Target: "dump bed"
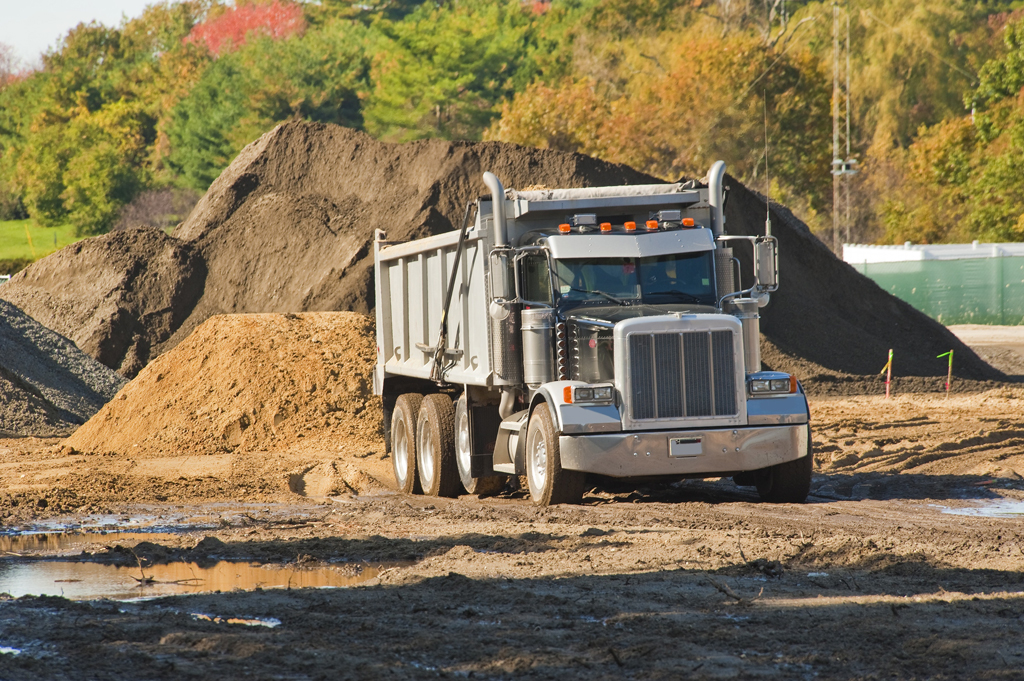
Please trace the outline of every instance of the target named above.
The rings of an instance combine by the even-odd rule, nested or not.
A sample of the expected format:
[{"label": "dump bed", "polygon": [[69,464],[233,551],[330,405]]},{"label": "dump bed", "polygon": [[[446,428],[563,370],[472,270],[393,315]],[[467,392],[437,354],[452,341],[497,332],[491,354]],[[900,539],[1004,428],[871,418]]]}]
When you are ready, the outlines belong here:
[{"label": "dump bed", "polygon": [[[459,231],[442,234],[409,242],[389,244],[385,241],[376,241],[376,281],[378,356],[377,371],[382,368],[387,374],[429,379],[440,328],[445,297],[459,239]],[[487,230],[490,220],[478,220],[467,234],[455,279],[455,285],[448,314],[448,335],[445,380],[455,384],[493,385],[489,347],[488,305],[485,266],[489,248]],[[381,382],[384,376],[375,376]]]},{"label": "dump bed", "polygon": [[[484,179],[493,194],[478,201],[475,220],[467,234],[459,262],[447,318],[447,341],[444,367],[440,379],[455,385],[500,386],[521,384],[523,371],[517,300],[494,311],[487,279],[492,248],[519,249],[532,233],[558,233],[558,225],[577,213],[613,215],[618,224],[630,219],[642,224],[660,210],[675,209],[676,220],[686,217],[705,227],[713,222],[708,187],[677,184],[520,191],[504,191],[496,177],[486,173]],[[390,243],[379,233],[375,243],[378,357],[375,372],[375,390],[382,395],[385,375],[437,380],[432,370],[451,273],[459,243],[459,230],[408,242]]]}]

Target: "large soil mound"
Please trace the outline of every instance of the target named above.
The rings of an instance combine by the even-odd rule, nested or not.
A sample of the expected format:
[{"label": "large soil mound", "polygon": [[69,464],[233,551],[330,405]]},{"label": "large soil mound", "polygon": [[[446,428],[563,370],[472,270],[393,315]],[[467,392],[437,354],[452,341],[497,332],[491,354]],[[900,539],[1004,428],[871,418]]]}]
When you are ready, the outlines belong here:
[{"label": "large soil mound", "polygon": [[85,354],[66,338],[46,328],[10,303],[0,300],[0,420],[0,435],[64,436],[95,413],[110,399],[125,382],[120,376]]},{"label": "large soil mound", "polygon": [[185,319],[203,290],[205,270],[202,258],[196,256],[192,246],[154,229],[132,228],[75,243],[23,270],[2,288],[0,296],[20,307],[45,326],[71,339],[80,348],[100,362],[130,378],[162,350],[162,346]]},{"label": "large soil mound", "polygon": [[67,483],[82,497],[88,497],[98,485],[175,499],[198,495],[252,498],[289,491],[316,496],[375,487],[391,473],[379,434],[382,412],[368,382],[376,354],[372,320],[358,313],[339,313],[226,315],[212,317],[177,347],[153,361],[109,403],[64,443],[69,456],[91,455],[75,466],[82,484]]},{"label": "large soil mound", "polygon": [[246,148],[220,176],[174,236],[194,244],[206,260],[209,272],[205,293],[176,335],[180,340],[211,314],[245,312],[284,312],[343,309],[367,313],[374,307],[371,241],[375,229],[384,229],[392,240],[413,239],[453,229],[460,222],[467,202],[487,193],[481,177],[485,169],[497,173],[508,186],[546,185],[572,187],[647,182],[653,179],[622,165],[609,164],[585,156],[493,143],[478,144],[429,141],[398,145],[381,143],[360,132],[335,126],[292,122],[277,128]]},{"label": "large soil mound", "polygon": [[[486,193],[480,177],[484,170],[494,171],[509,188],[537,185],[573,187],[657,182],[632,169],[579,155],[496,143],[477,144],[428,141],[397,145],[379,142],[362,133],[336,126],[296,122],[280,125],[246,148],[215,182],[171,240],[160,236],[161,250],[140,252],[138,260],[123,260],[117,237],[101,237],[73,252],[67,249],[33,266],[1,290],[0,296],[21,301],[28,313],[53,321],[56,309],[66,309],[68,318],[89,320],[83,348],[129,376],[153,354],[173,347],[210,316],[225,313],[349,310],[367,313],[374,307],[371,241],[375,228],[385,229],[392,240],[411,239],[452,229],[461,218],[466,202]],[[782,288],[763,314],[766,364],[827,384],[846,381],[856,392],[864,387],[850,376],[873,374],[884,364],[889,347],[895,349],[897,375],[930,376],[943,375],[945,367],[934,355],[956,349],[956,373],[963,378],[988,381],[1003,378],[940,325],[886,293],[833,256],[792,213],[773,205],[775,232],[781,243]],[[727,226],[732,233],[755,234],[763,230],[765,202],[733,179]],[[149,279],[116,275],[139,267],[156,273]],[[96,290],[78,301],[75,288],[88,284]],[[157,255],[180,250],[177,260]],[[111,301],[97,312],[96,301]]]},{"label": "large soil mound", "polygon": [[[790,372],[817,384],[818,392],[828,392],[829,384],[849,383],[852,376],[877,375],[886,362],[889,348],[894,349],[894,373],[901,376],[945,376],[947,360],[936,356],[955,349],[955,375],[976,381],[1006,380],[1003,374],[989,365],[944,326],[876,285],[837,257],[786,207],[771,203],[772,229],[779,242],[780,288],[761,312],[763,362],[771,368]],[[766,206],[763,198],[732,178],[726,209],[726,229],[731,234],[764,235]],[[907,388],[938,389],[943,383],[903,380]],[[752,271],[747,248],[737,246],[744,274]]]}]

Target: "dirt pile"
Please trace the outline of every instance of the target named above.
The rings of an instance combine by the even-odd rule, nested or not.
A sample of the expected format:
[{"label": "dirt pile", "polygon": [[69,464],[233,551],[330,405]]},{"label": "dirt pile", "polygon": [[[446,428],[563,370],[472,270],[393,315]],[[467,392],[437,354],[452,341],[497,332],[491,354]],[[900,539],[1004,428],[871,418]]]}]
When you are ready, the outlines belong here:
[{"label": "dirt pile", "polygon": [[122,378],[84,353],[66,338],[46,328],[10,303],[0,300],[0,430],[4,436],[55,436],[66,435],[93,415],[111,398],[124,383]]},{"label": "dirt pile", "polygon": [[[88,320],[81,342],[90,353],[129,376],[153,354],[173,347],[213,314],[349,310],[366,313],[374,307],[371,241],[377,227],[397,241],[451,230],[461,218],[466,202],[486,193],[480,177],[484,170],[494,171],[509,188],[536,185],[575,187],[658,182],[654,178],[629,168],[580,155],[497,143],[426,141],[398,145],[379,142],[360,132],[331,125],[294,122],[279,126],[245,148],[215,182],[184,223],[155,250],[140,250],[138,260],[123,259],[121,237],[101,237],[73,252],[67,249],[33,266],[0,291],[0,296],[22,302],[29,313],[59,325],[57,310],[66,310],[64,318]],[[850,377],[874,374],[884,363],[889,348],[895,348],[897,375],[936,376],[946,369],[934,355],[955,348],[959,377],[977,380],[1003,379],[940,325],[888,294],[836,258],[787,210],[773,205],[774,230],[781,243],[782,287],[763,314],[766,365],[794,372],[826,387],[863,391],[865,380]],[[727,209],[730,233],[751,234],[763,232],[764,201],[733,179]],[[76,288],[89,285],[94,291],[77,302]],[[143,270],[151,278],[123,274]]]},{"label": "dirt pile", "polygon": [[[382,411],[369,383],[376,352],[371,319],[354,312],[215,316],[199,327],[189,338],[148,365],[119,394],[65,442],[63,454],[82,460],[74,467],[83,485],[124,487],[170,498],[255,496],[289,491],[314,496],[373,488],[390,473],[379,434]],[[81,495],[88,496],[93,490],[72,486]]]},{"label": "dirt pile", "polygon": [[292,123],[276,128],[245,149],[220,176],[174,236],[194,244],[206,260],[209,272],[205,293],[175,337],[182,338],[211,314],[242,312],[282,312],[343,309],[367,313],[374,307],[371,241],[375,229],[384,229],[392,240],[412,239],[451,230],[460,223],[466,203],[488,192],[480,177],[486,169],[497,173],[509,187],[536,184],[573,187],[646,182],[653,179],[622,165],[610,164],[581,155],[525,148],[507,144],[428,141],[399,145],[381,143],[360,132],[331,125]]},{"label": "dirt pile", "polygon": [[45,326],[71,339],[80,348],[100,362],[130,378],[160,352],[173,331],[178,328],[203,290],[205,265],[192,246],[155,229],[131,228],[75,243],[25,269],[3,287],[0,297],[20,307]]},{"label": "dirt pile", "polygon": [[[874,377],[886,363],[889,348],[894,349],[894,375],[909,377],[945,376],[947,363],[939,354],[955,349],[954,375],[979,382],[1005,380],[1006,376],[983,361],[947,328],[882,289],[834,255],[809,229],[784,206],[771,204],[773,234],[779,239],[780,287],[767,307],[761,310],[762,360],[770,368],[791,372],[814,384],[819,393],[861,392],[867,383],[862,376]],[[730,177],[725,226],[729,234],[764,235],[766,207],[763,198]],[[930,391],[942,388],[941,382],[903,379],[907,386]],[[747,249],[742,245],[736,247],[745,274],[752,272]],[[743,286],[752,283],[744,278]]]},{"label": "dirt pile", "polygon": [[375,228],[385,229],[392,239],[410,239],[450,230],[460,221],[467,202],[487,193],[480,176],[489,168],[512,187],[539,183],[570,187],[648,182],[654,179],[628,168],[578,155],[499,144],[428,141],[397,145],[379,142],[361,132],[335,126],[297,122],[281,125],[246,147],[216,181],[172,238],[151,231],[148,247],[134,229],[139,243],[128,249],[121,232],[85,241],[35,264],[0,290],[0,297],[21,303],[30,314],[65,330],[92,355],[130,377],[151,357],[176,345],[213,314],[347,310],[367,313],[374,307],[371,242]]}]

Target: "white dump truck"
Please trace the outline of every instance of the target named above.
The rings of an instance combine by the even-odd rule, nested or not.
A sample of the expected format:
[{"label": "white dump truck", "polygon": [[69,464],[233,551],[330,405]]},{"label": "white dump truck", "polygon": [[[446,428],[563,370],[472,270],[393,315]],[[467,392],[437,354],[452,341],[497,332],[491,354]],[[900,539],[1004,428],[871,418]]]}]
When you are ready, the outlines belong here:
[{"label": "white dump truck", "polygon": [[[483,173],[490,194],[468,204],[461,230],[399,244],[378,230],[375,241],[377,358],[373,390],[384,399],[385,438],[398,487],[405,492],[444,496],[494,493],[513,476],[524,476],[536,504],[577,503],[596,476],[635,480],[732,477],[738,485],[755,486],[762,501],[803,502],[808,494],[812,468],[808,402],[795,376],[761,370],[759,310],[778,287],[777,244],[767,221],[764,237],[729,236],[725,232],[724,162],[718,161],[702,181],[656,185],[527,190],[506,189],[493,173]],[[752,285],[742,289],[734,247],[748,249],[753,264]]]}]

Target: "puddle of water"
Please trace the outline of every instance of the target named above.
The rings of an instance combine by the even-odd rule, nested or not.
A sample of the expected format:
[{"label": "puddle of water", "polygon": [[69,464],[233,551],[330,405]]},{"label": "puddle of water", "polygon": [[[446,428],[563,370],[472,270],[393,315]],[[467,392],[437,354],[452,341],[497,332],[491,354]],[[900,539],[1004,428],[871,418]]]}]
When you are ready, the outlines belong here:
[{"label": "puddle of water", "polygon": [[942,506],[942,513],[946,514],[1000,518],[1010,518],[1024,515],[1024,500],[1001,499],[975,506],[951,508]]},{"label": "puddle of water", "polygon": [[211,567],[201,567],[193,563],[172,563],[147,567],[144,582],[138,566],[134,568],[83,562],[49,561],[41,561],[0,563],[0,593],[5,592],[15,597],[27,595],[54,595],[76,600],[107,598],[119,600],[222,591],[280,588],[302,588],[347,587],[371,580],[393,565],[362,565],[359,571],[353,573],[353,565],[344,571],[331,567],[307,569],[222,561]]},{"label": "puddle of water", "polygon": [[146,533],[142,532],[120,533],[58,533],[38,532],[13,535],[0,535],[0,554],[17,555],[15,556],[77,553],[87,548],[126,542],[138,543],[144,541],[160,543],[181,535],[173,533]]},{"label": "puddle of water", "polygon": [[38,521],[29,526],[3,528],[5,533],[16,534],[78,532],[164,532],[207,531],[228,524],[244,525],[256,519],[267,521],[282,519],[294,521],[312,519],[323,513],[319,511],[282,504],[242,504],[231,502],[213,502],[197,507],[174,504],[150,505],[151,513],[113,513],[93,514],[71,518],[61,517]]}]

